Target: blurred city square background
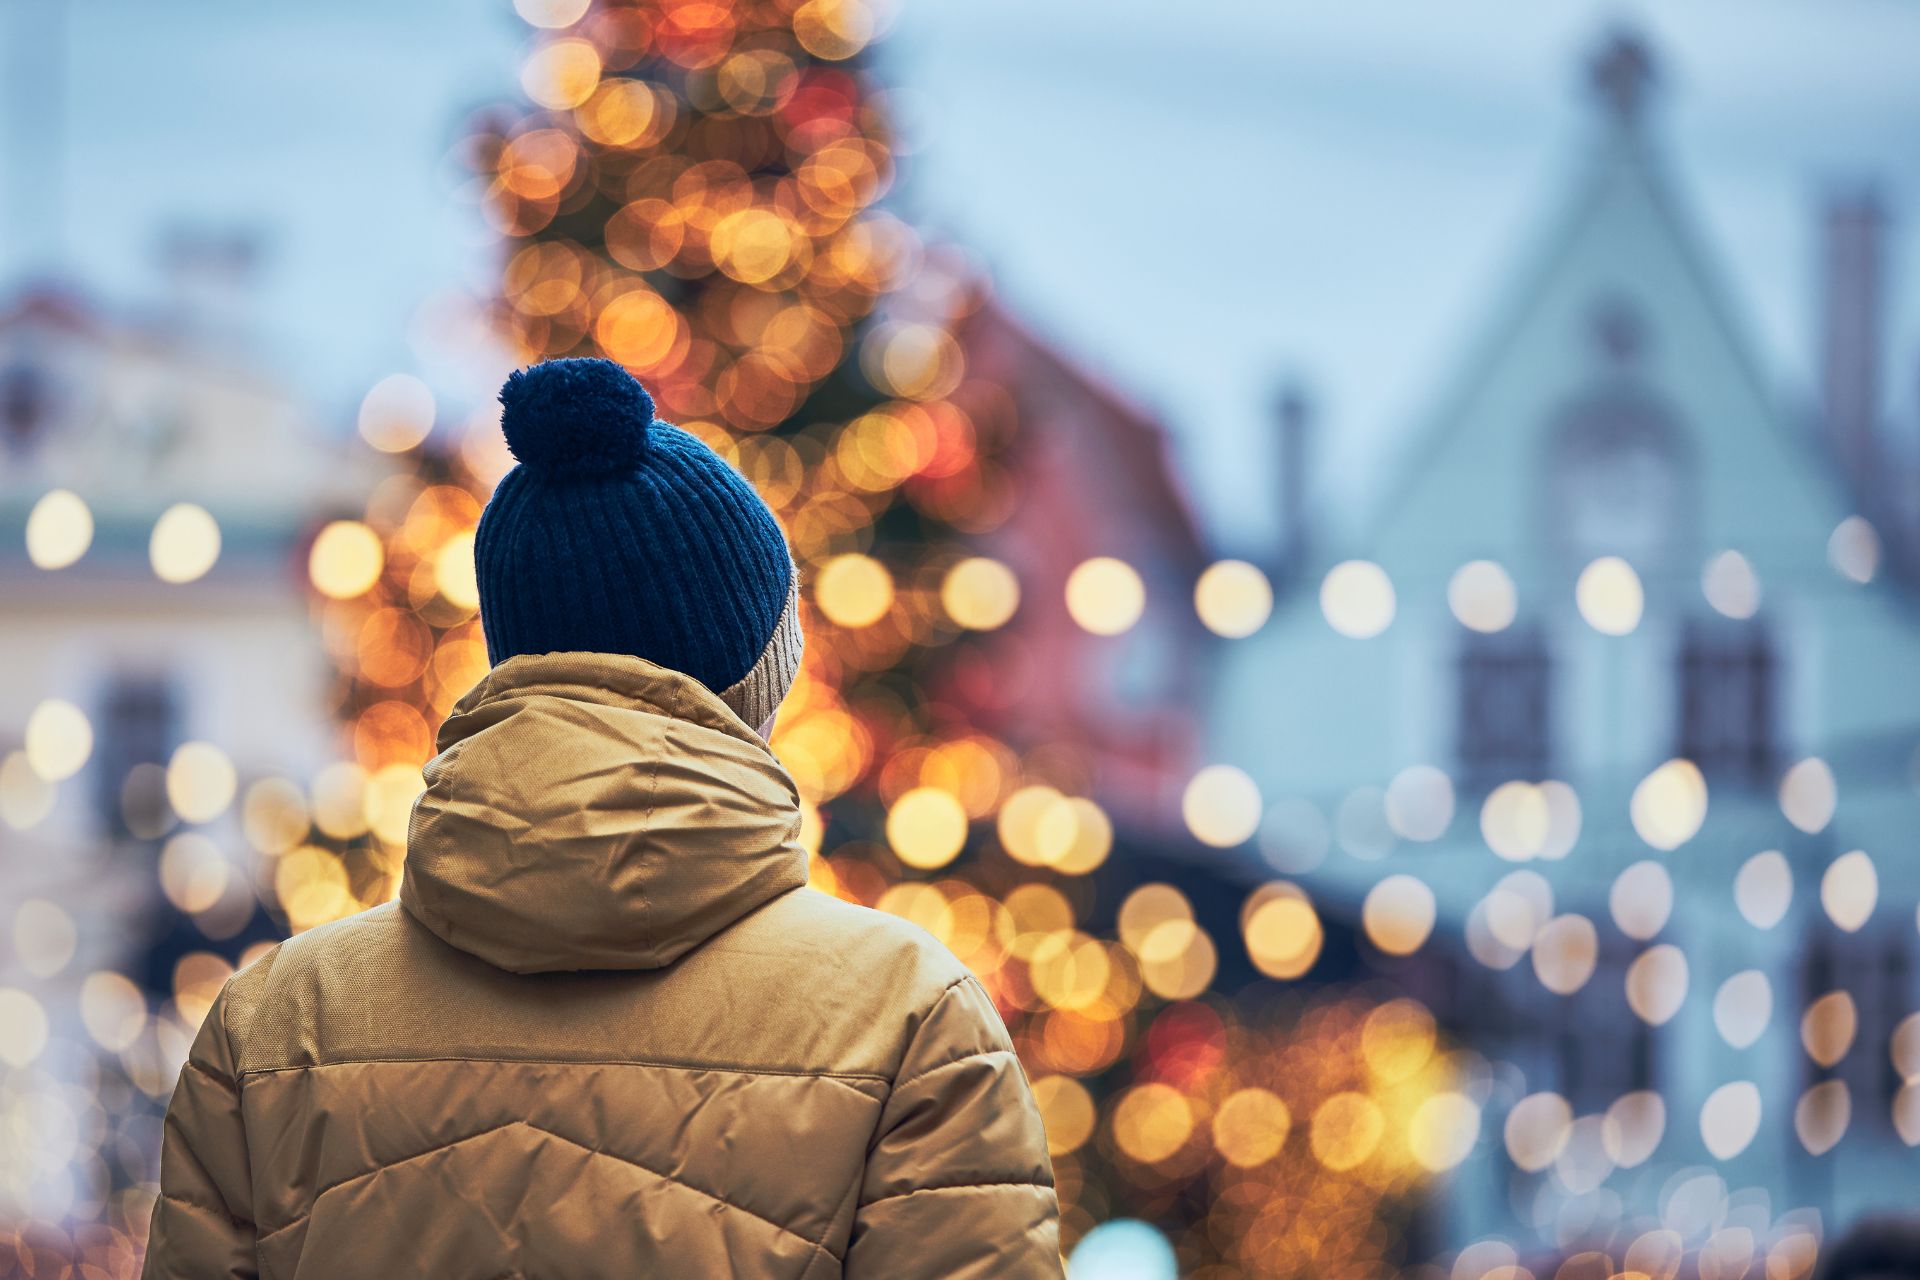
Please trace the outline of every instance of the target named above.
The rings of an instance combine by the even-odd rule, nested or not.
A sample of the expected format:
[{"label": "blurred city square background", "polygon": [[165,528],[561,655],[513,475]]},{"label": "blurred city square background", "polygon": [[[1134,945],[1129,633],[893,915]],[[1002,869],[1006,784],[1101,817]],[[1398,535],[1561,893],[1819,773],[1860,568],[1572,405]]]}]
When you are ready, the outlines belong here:
[{"label": "blurred city square background", "polygon": [[1920,247],[1920,11],[1898,3],[1348,7],[825,0],[482,0],[308,7],[70,0],[0,14],[0,1278],[136,1274],[167,1095],[212,994],[272,942],[390,898],[434,728],[482,671],[471,531],[505,457],[491,395],[508,369],[549,355],[608,354],[756,482],[787,526],[807,586],[808,661],[773,743],[806,798],[815,887],[915,919],[950,945],[995,992],[1048,1121],[1073,1280],[1389,1275],[1510,1280],[1838,1275],[1879,1215],[1911,1211],[1920,1151]]}]

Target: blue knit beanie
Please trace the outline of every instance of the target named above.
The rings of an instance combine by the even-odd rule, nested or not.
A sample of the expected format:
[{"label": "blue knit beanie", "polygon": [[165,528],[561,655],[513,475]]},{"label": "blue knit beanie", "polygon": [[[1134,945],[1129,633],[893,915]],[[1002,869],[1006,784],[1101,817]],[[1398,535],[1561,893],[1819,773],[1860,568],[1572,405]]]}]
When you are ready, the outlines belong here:
[{"label": "blue knit beanie", "polygon": [[475,553],[482,623],[492,663],[517,655],[578,651],[634,655],[694,677],[721,697],[750,728],[769,720],[798,671],[802,643],[797,613],[798,576],[781,528],[761,497],[737,471],[692,434],[655,418],[652,398],[620,365],[603,359],[559,359],[510,374],[500,393],[503,433],[519,464],[500,481],[478,524]]}]

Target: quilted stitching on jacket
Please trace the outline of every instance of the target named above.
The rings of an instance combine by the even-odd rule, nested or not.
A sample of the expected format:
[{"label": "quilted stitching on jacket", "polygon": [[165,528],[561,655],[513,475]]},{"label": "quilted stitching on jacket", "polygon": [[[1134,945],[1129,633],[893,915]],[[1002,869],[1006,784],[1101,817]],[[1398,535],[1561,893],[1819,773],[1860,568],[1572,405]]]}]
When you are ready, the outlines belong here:
[{"label": "quilted stitching on jacket", "polygon": [[449,717],[414,826],[402,900],[293,938],[231,980],[202,1027],[170,1108],[146,1276],[334,1280],[419,1274],[441,1280],[591,1280],[651,1276],[1026,1280],[1061,1276],[1050,1162],[1026,1081],[986,991],[919,928],[805,889],[796,793],[776,760],[701,686],[637,660],[575,654],[513,659],[495,670]]}]

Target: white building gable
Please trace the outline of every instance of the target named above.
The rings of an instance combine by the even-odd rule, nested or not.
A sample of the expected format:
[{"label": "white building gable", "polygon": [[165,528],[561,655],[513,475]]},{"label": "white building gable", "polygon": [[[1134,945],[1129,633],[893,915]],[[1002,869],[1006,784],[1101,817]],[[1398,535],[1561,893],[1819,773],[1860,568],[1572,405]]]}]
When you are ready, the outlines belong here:
[{"label": "white building gable", "polygon": [[[1408,986],[1496,1067],[1477,1155],[1452,1179],[1454,1227],[1550,1240],[1557,1206],[1631,1216],[1656,1211],[1665,1174],[1700,1165],[1780,1211],[1802,1204],[1848,1215],[1885,1197],[1881,1162],[1912,1157],[1894,1135],[1891,1109],[1905,1105],[1920,1139],[1920,1090],[1896,1103],[1886,1037],[1915,1003],[1918,796],[1909,772],[1920,729],[1920,610],[1866,560],[1840,473],[1826,444],[1782,409],[1664,167],[1645,117],[1646,54],[1630,40],[1614,44],[1596,70],[1606,109],[1577,185],[1417,440],[1363,543],[1321,551],[1267,628],[1223,658],[1212,740],[1258,783],[1270,816],[1246,869],[1295,877],[1328,916],[1354,923],[1381,878],[1404,872],[1433,890],[1439,914],[1432,938],[1408,961],[1361,949],[1362,960]],[[1638,1089],[1659,1091],[1667,1110],[1664,1138],[1644,1168],[1599,1182],[1518,1177],[1501,1149],[1503,1111],[1525,1093],[1559,1091],[1585,1116]],[[1489,921],[1530,897],[1550,915],[1591,924],[1599,963],[1570,996],[1546,990],[1547,949],[1489,945]],[[1628,815],[1636,784],[1672,757],[1696,759],[1707,783],[1704,825],[1674,850],[1655,848]],[[1837,1155],[1848,1176],[1801,1176],[1814,1161],[1794,1123],[1801,1092],[1822,1079],[1847,1082],[1853,1119]],[[1716,1088],[1751,1081],[1762,1099],[1761,1128],[1739,1155],[1716,1161],[1702,1142],[1700,1111]],[[1761,929],[1735,909],[1734,878],[1746,860],[1769,848],[1785,853],[1794,897],[1782,923]],[[1655,1029],[1628,1010],[1628,966],[1662,943],[1684,954],[1679,1011]],[[1839,1065],[1812,1064],[1797,1034],[1804,1007],[1827,990],[1848,990],[1858,1008],[1858,1038]],[[1774,1007],[1764,1035],[1737,1049],[1717,1029],[1712,1008],[1722,983],[1744,969],[1763,973]],[[1824,758],[1839,784],[1832,818],[1804,831],[1783,816],[1776,786],[1802,757]],[[1866,923],[1844,929],[1822,908],[1822,879],[1839,857],[1862,848],[1880,872]],[[1332,626],[1369,614],[1328,570],[1348,557],[1376,563],[1393,586],[1392,622],[1359,639]],[[1449,776],[1455,808],[1441,835],[1416,830],[1393,779],[1422,764]],[[1501,783],[1554,781],[1552,835],[1514,831],[1548,812],[1537,792],[1519,820],[1482,807]],[[1482,578],[1511,583],[1511,621],[1498,596],[1458,617],[1448,590],[1463,565],[1496,563]],[[1671,909],[1651,936],[1627,936],[1618,911],[1661,881],[1671,884]],[[1631,581],[1581,610],[1576,584],[1604,556],[1624,559]],[[1517,1185],[1540,1193],[1546,1219],[1519,1217]],[[1620,874],[1641,861],[1656,867],[1623,883]]]},{"label": "white building gable", "polygon": [[[81,984],[98,968],[137,972],[148,947],[237,950],[236,933],[259,926],[251,855],[235,803],[202,825],[179,822],[162,796],[162,771],[182,742],[208,742],[232,764],[240,789],[271,773],[305,779],[340,753],[332,715],[337,676],[312,619],[304,543],[324,518],[357,512],[377,476],[316,432],[296,403],[268,380],[167,329],[125,323],[57,295],[36,293],[0,310],[0,670],[0,928],[23,939],[0,954],[0,986],[27,989],[52,1014],[52,1046],[39,1064],[59,1078],[86,1078],[93,1049],[79,1018]],[[164,841],[206,837],[229,866],[215,907],[169,938],[155,936],[173,917],[160,903]],[[156,522],[178,502],[201,507],[218,527],[218,558],[186,580],[162,581],[149,558]],[[60,730],[63,742],[83,741],[79,769],[50,782],[35,775],[25,743],[37,709],[63,702],[86,718],[84,731]],[[28,524],[50,490],[74,493],[88,514],[56,520],[65,555],[35,554]],[[71,1209],[75,1180],[57,1152],[19,1203],[56,1221]],[[72,956],[35,967],[22,932],[30,916],[78,931]],[[153,1068],[155,1081],[170,1081],[172,1068]]]}]

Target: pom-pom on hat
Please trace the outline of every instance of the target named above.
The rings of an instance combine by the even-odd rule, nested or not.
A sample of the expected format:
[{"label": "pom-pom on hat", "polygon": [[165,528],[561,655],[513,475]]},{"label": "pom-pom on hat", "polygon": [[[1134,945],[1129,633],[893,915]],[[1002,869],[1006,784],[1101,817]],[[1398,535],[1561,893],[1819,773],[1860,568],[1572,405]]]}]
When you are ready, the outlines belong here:
[{"label": "pom-pom on hat", "polygon": [[797,614],[798,575],[774,515],[748,482],[698,438],[655,417],[652,397],[623,367],[605,359],[552,360],[509,375],[500,393],[502,433],[519,464],[502,479],[482,515],[474,544],[482,623],[491,662],[522,654],[583,651],[634,655],[699,679],[754,729],[769,720],[797,674],[802,643]]},{"label": "pom-pom on hat", "polygon": [[654,403],[646,389],[620,366],[604,359],[559,359],[510,373],[500,392],[502,430],[511,453],[521,464],[538,467],[547,475],[589,475],[631,470],[641,465],[654,422]]}]

